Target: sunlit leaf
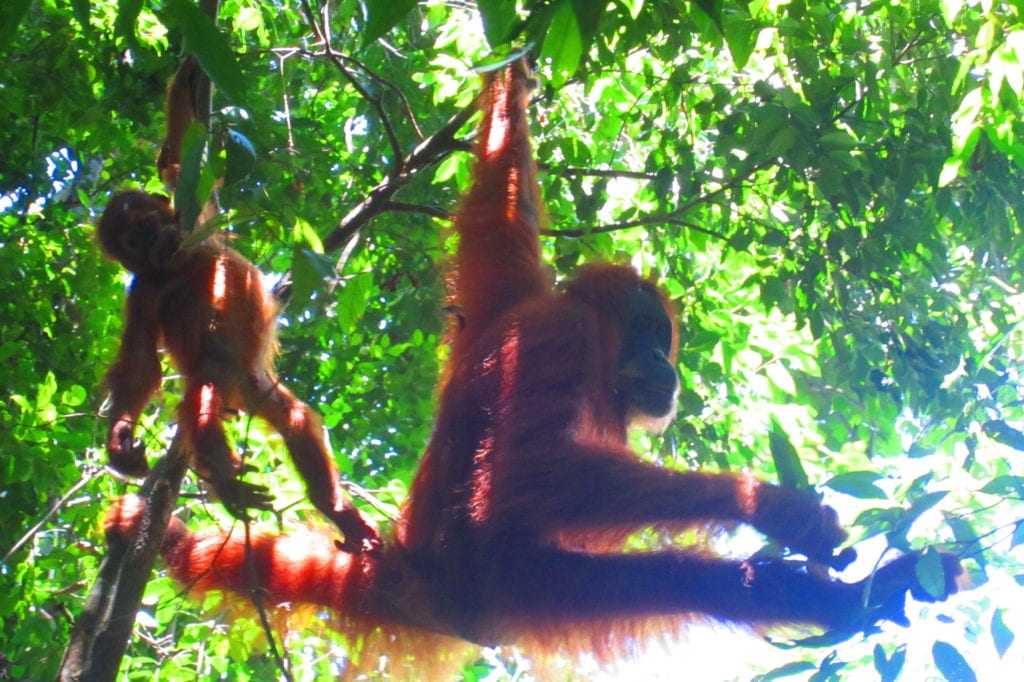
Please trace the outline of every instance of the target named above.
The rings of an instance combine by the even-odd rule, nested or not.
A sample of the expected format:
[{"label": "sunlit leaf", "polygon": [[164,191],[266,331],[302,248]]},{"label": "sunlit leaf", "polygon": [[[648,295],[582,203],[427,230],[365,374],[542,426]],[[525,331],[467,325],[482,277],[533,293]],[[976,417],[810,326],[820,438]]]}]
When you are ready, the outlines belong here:
[{"label": "sunlit leaf", "polygon": [[1021,431],[1011,426],[1002,420],[990,420],[983,425],[984,432],[995,441],[1013,448],[1019,451],[1024,451],[1024,432]]},{"label": "sunlit leaf", "polygon": [[509,39],[512,29],[520,19],[516,10],[516,3],[511,3],[504,0],[478,0],[477,5],[480,13],[488,43],[492,46],[500,45]]},{"label": "sunlit leaf", "polygon": [[804,661],[797,661],[780,666],[766,673],[757,676],[753,679],[757,682],[772,682],[779,680],[791,679],[796,675],[804,674],[816,669],[816,666],[812,663]]},{"label": "sunlit leaf", "polygon": [[839,474],[826,481],[825,485],[837,491],[862,499],[884,499],[888,497],[884,490],[876,485],[877,481],[881,480],[882,476],[877,473],[868,471],[852,471]]},{"label": "sunlit leaf", "polygon": [[210,18],[194,3],[184,0],[167,0],[166,12],[169,19],[183,34],[185,51],[193,53],[212,82],[226,97],[238,106],[246,106],[247,98],[247,87],[241,69],[226,35],[220,31]]},{"label": "sunlit leaf", "polygon": [[973,670],[963,656],[953,645],[943,641],[936,641],[933,646],[932,651],[934,661],[938,669],[949,682],[976,682],[977,678]]},{"label": "sunlit leaf", "polygon": [[981,488],[981,492],[988,494],[1007,496],[1013,496],[1024,499],[1024,476],[1001,475],[993,479],[987,483]]},{"label": "sunlit leaf", "polygon": [[1005,609],[998,608],[994,610],[990,626],[990,630],[998,655],[1002,658],[1015,639],[1015,635],[1011,629],[1005,624],[1004,617]]},{"label": "sunlit leaf", "polygon": [[543,56],[551,59],[555,86],[559,85],[571,76],[578,66],[583,53],[583,47],[579,24],[571,2],[565,1],[558,7],[553,16],[541,50]]},{"label": "sunlit leaf", "polygon": [[934,599],[943,599],[946,595],[946,580],[945,571],[940,554],[932,548],[927,548],[915,564],[915,572],[917,580]]},{"label": "sunlit leaf", "polygon": [[737,11],[731,11],[723,15],[722,30],[731,55],[737,68],[743,68],[747,63],[752,53],[760,31],[761,26],[745,13]]},{"label": "sunlit leaf", "polygon": [[1024,521],[1018,521],[1015,525],[1013,534],[1011,540],[1011,548],[1024,544]]},{"label": "sunlit leaf", "polygon": [[[143,0],[118,0],[117,7],[117,16],[115,26],[116,34],[126,39],[131,43],[135,41],[135,25],[143,5]],[[18,16],[16,9],[24,0],[16,0],[11,12],[5,12],[5,18],[9,21],[16,21]]]},{"label": "sunlit leaf", "polygon": [[893,682],[898,679],[903,669],[906,659],[906,645],[896,647],[891,656],[887,657],[881,644],[876,644],[873,650],[873,656],[875,668],[879,675],[881,682]]},{"label": "sunlit leaf", "polygon": [[772,428],[769,434],[769,441],[771,454],[777,473],[780,485],[796,488],[806,488],[809,484],[808,478],[795,448],[778,422],[773,417],[772,422]]}]

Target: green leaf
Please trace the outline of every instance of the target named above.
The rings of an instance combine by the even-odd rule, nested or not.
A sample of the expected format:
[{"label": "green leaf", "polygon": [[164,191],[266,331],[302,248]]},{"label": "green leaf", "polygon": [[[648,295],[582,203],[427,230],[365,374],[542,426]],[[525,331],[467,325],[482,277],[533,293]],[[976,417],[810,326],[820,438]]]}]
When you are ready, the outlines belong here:
[{"label": "green leaf", "polygon": [[625,7],[631,18],[635,20],[639,15],[644,5],[644,0],[618,0],[621,5]]},{"label": "green leaf", "polygon": [[789,396],[795,395],[797,391],[795,382],[792,375],[784,365],[780,362],[771,362],[766,365],[765,369],[765,373],[773,385],[783,394]]},{"label": "green leaf", "polygon": [[1006,609],[998,608],[994,610],[990,626],[990,631],[999,657],[1002,658],[1015,639],[1015,635],[1005,623],[1003,616]]},{"label": "green leaf", "polygon": [[[180,170],[175,188],[174,204],[181,215],[181,223],[184,229],[189,230],[193,228],[201,210],[209,195],[209,183],[203,182],[204,168],[203,164],[208,137],[208,132],[205,126],[197,121],[193,121],[186,131],[182,141]],[[206,192],[204,192],[204,184],[206,184]]]},{"label": "green leaf", "polygon": [[473,70],[479,73],[486,73],[496,71],[530,53],[530,49],[526,47],[510,50],[497,50],[493,54],[474,65]]},{"label": "green leaf", "polygon": [[915,574],[918,581],[928,594],[937,600],[947,597],[945,569],[940,554],[934,548],[928,547],[915,564]]},{"label": "green leaf", "polygon": [[809,487],[809,481],[796,450],[778,422],[773,416],[771,422],[772,429],[769,435],[770,450],[780,484],[784,486],[801,489]]},{"label": "green leaf", "polygon": [[821,144],[827,149],[844,150],[850,150],[859,146],[858,140],[845,131],[838,130],[822,135],[819,139]]},{"label": "green leaf", "polygon": [[712,20],[717,27],[721,30],[722,26],[723,2],[720,0],[695,0],[695,4]]},{"label": "green leaf", "polygon": [[328,256],[308,248],[296,248],[294,254],[292,271],[293,285],[292,299],[303,302],[310,300],[314,293],[321,290],[326,279],[334,275],[334,260]]},{"label": "green leaf", "polygon": [[1024,452],[1024,433],[1019,430],[1012,427],[1002,420],[990,420],[983,425],[983,429],[984,433],[997,442],[1010,447],[1016,450]]},{"label": "green leaf", "polygon": [[595,2],[592,0],[571,0],[573,8],[578,24],[583,43],[586,46],[593,40],[599,29],[601,19],[608,5],[608,2]]},{"label": "green leaf", "polygon": [[4,10],[0,15],[0,45],[7,46],[16,33],[24,15],[28,9],[30,4],[30,0],[8,0],[5,4]]},{"label": "green leaf", "polygon": [[223,95],[235,105],[248,108],[246,104],[248,98],[246,85],[241,68],[233,52],[228,38],[196,4],[187,0],[167,0],[165,13],[167,22],[182,31],[184,51],[194,54],[205,72]]},{"label": "green leaf", "polygon": [[875,668],[880,677],[880,682],[895,682],[902,671],[906,660],[906,645],[899,645],[893,652],[892,657],[886,657],[884,648],[880,644],[876,644],[873,651],[873,656]]},{"label": "green leaf", "polygon": [[225,138],[226,168],[224,179],[224,184],[229,187],[249,176],[256,166],[256,151],[251,141],[244,135],[234,130],[229,130]]},{"label": "green leaf", "polygon": [[36,408],[40,410],[51,407],[57,391],[57,381],[54,373],[51,371],[45,374],[44,379],[37,387]]},{"label": "green leaf", "polygon": [[1013,496],[1024,499],[1024,476],[1000,475],[990,481],[981,488],[981,493],[1003,496]]},{"label": "green leaf", "polygon": [[87,390],[83,386],[75,384],[62,392],[60,401],[62,405],[70,407],[76,407],[85,403],[88,398]]},{"label": "green leaf", "polygon": [[987,567],[987,560],[984,552],[980,551],[979,544],[981,540],[969,519],[961,515],[945,513],[944,516],[953,533],[958,546],[963,555],[973,555],[976,561],[983,570]]},{"label": "green leaf", "polygon": [[417,4],[417,0],[362,0],[365,19],[361,39],[364,47],[386,34],[402,20]]},{"label": "green leaf", "polygon": [[117,15],[114,28],[115,35],[124,38],[130,43],[136,43],[135,33],[137,21],[143,5],[143,0],[118,0],[118,4]]},{"label": "green leaf", "polygon": [[807,673],[816,669],[815,665],[808,661],[795,661],[783,665],[776,668],[755,678],[756,682],[773,682],[776,680],[782,680]]},{"label": "green leaf", "polygon": [[960,174],[963,164],[962,159],[956,158],[947,160],[944,164],[939,177],[938,187],[943,188],[949,186]]},{"label": "green leaf", "polygon": [[554,13],[542,46],[541,55],[550,59],[552,63],[553,83],[554,87],[561,87],[573,74],[579,65],[583,52],[583,45],[579,25],[571,2],[563,0]]},{"label": "green leaf", "polygon": [[1015,525],[1014,532],[1011,539],[1011,548],[1024,544],[1024,521],[1018,521]]},{"label": "green leaf", "polygon": [[825,485],[839,492],[861,499],[887,499],[888,495],[875,483],[884,478],[876,472],[866,471],[852,471],[839,474],[826,481]]},{"label": "green leaf", "polygon": [[869,537],[886,532],[899,522],[903,510],[896,508],[891,507],[887,508],[875,508],[866,510],[858,515],[855,520],[855,525],[862,526],[864,530],[865,537]]},{"label": "green leaf", "polygon": [[767,154],[768,158],[775,158],[783,156],[792,148],[796,141],[797,137],[797,132],[795,128],[791,127],[784,127],[776,133],[770,142],[768,147]]},{"label": "green leaf", "polygon": [[940,8],[943,18],[947,26],[953,26],[956,18],[959,13],[964,6],[965,2],[964,0],[940,0]]},{"label": "green leaf", "polygon": [[478,0],[477,5],[483,23],[485,35],[489,45],[493,47],[505,44],[512,36],[512,30],[520,20],[516,8],[516,3],[505,0]]},{"label": "green leaf", "polygon": [[948,491],[940,490],[926,493],[912,500],[908,515],[915,519],[925,512],[932,508],[948,495]]},{"label": "green leaf", "polygon": [[736,68],[741,69],[745,67],[756,45],[761,26],[747,14],[738,10],[724,13],[722,30],[731,55]]},{"label": "green leaf", "polygon": [[[308,221],[301,218],[297,218],[293,226],[293,242],[297,244],[306,244],[315,254],[324,254],[324,246],[319,235],[313,227]],[[330,266],[322,273],[325,277],[330,275],[333,271],[334,266],[332,261],[328,259]]]},{"label": "green leaf", "polygon": [[937,668],[949,682],[977,682],[977,678],[973,670],[963,656],[953,645],[943,641],[935,641],[932,650],[933,658]]},{"label": "green leaf", "polygon": [[343,332],[356,328],[366,312],[373,284],[373,277],[371,273],[360,273],[346,280],[338,299],[338,327]]}]

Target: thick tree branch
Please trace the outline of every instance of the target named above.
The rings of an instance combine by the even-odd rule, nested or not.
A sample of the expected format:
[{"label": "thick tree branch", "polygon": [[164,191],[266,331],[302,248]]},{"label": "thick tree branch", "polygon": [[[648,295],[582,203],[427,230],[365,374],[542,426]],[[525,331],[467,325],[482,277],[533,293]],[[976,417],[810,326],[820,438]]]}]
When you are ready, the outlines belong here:
[{"label": "thick tree branch", "polygon": [[384,107],[380,96],[373,95],[365,89],[344,62],[352,63],[371,78],[398,94],[404,110],[417,135],[423,137],[406,99],[397,87],[381,78],[356,60],[332,49],[326,16],[321,22],[308,1],[302,3],[310,27],[324,48],[322,55],[331,60],[346,80],[374,109],[383,127],[391,149],[394,162],[386,177],[368,193],[367,197],[344,216],[338,226],[323,240],[325,251],[331,252],[347,244],[359,230],[379,214],[390,211],[418,212],[437,217],[447,217],[447,211],[434,207],[413,205],[392,201],[392,197],[420,172],[442,160],[455,150],[469,150],[470,144],[455,139],[455,135],[477,109],[475,102],[457,113],[430,137],[425,139],[407,156],[403,156],[401,143]]},{"label": "thick tree branch", "polygon": [[74,625],[58,676],[59,682],[103,681],[115,679],[140,607],[142,597],[164,537],[164,533],[178,496],[187,461],[179,437],[175,437],[164,457],[160,459],[147,478],[139,494],[146,500],[146,512],[136,537],[127,542],[118,542],[110,545],[88,596],[82,613]]},{"label": "thick tree branch", "polygon": [[401,163],[402,172],[396,175],[389,175],[370,191],[367,197],[342,218],[339,224],[323,241],[325,250],[329,252],[335,250],[348,242],[356,232],[376,216],[403,204],[394,204],[391,200],[395,194],[421,172],[439,162],[455,151],[469,150],[470,144],[456,139],[455,135],[477,110],[475,102],[455,114],[436,132],[417,146]]}]

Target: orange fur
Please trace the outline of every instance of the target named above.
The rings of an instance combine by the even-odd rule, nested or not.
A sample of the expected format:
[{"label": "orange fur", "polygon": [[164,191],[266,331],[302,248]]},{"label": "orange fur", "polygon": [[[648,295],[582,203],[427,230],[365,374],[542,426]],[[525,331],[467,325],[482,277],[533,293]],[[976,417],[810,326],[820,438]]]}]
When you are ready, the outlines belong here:
[{"label": "orange fur", "polygon": [[[179,407],[179,430],[196,471],[208,481],[232,514],[244,518],[249,508],[270,508],[271,500],[264,488],[242,481],[243,464],[229,445],[221,423],[225,414],[241,408],[266,420],[282,435],[314,505],[345,533],[343,548],[351,552],[373,551],[380,545],[377,531],[346,498],[340,478],[326,446],[319,417],[279,382],[274,372],[276,305],[266,290],[259,269],[215,235],[187,247],[180,218],[166,197],[139,191],[123,191],[112,198],[98,225],[97,236],[103,251],[135,275],[126,304],[126,321],[118,355],[105,380],[111,392],[107,449],[111,467],[129,476],[144,476],[149,468],[143,445],[135,441],[135,426],[162,377],[158,348],[163,345],[185,379],[185,391]],[[185,57],[166,94],[167,135],[157,166],[164,180],[172,189],[178,177],[182,139],[189,125],[196,119],[195,94],[201,71],[193,56]]]},{"label": "orange fur", "polygon": [[[334,553],[328,540],[314,532],[254,538],[251,556],[255,571],[246,571],[247,554],[237,536],[174,529],[164,550],[173,576],[201,587],[240,591],[260,587],[273,603],[299,601],[331,608],[360,639],[377,628],[420,645],[412,629],[450,641],[522,645],[540,656],[586,653],[602,661],[642,650],[645,643],[672,636],[694,615],[757,626],[796,623],[855,629],[881,618],[901,620],[905,590],[921,598],[910,555],[883,568],[870,583],[847,584],[828,577],[827,566],[846,566],[853,552],[835,550],[846,537],[835,516],[813,493],[772,486],[747,476],[669,470],[641,461],[626,443],[627,428],[638,423],[662,426],[672,416],[678,383],[672,364],[678,338],[664,294],[630,268],[604,264],[585,267],[561,289],[552,288],[540,258],[538,219],[541,211],[526,117],[530,78],[521,61],[486,80],[474,183],[455,222],[460,236],[454,298],[462,316],[442,388],[437,423],[393,537],[379,555],[352,557]],[[823,566],[769,557],[738,561],[713,556],[702,546],[629,554],[616,540],[647,526],[690,527],[721,522],[744,522]],[[946,563],[950,579],[960,569],[953,558]],[[434,654],[424,648],[417,659],[429,662]],[[122,522],[108,526],[123,533]]]},{"label": "orange fur", "polygon": [[165,100],[166,136],[157,161],[158,172],[166,187],[173,189],[176,185],[180,170],[182,142],[188,128],[198,117],[195,99],[196,86],[201,74],[200,66],[194,56],[188,55],[183,60],[168,86]]}]

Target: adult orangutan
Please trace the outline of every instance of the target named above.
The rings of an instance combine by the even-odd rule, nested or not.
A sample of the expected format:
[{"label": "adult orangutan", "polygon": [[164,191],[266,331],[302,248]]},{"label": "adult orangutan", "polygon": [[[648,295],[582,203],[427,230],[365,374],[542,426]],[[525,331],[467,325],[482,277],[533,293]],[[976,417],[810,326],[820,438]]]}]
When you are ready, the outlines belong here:
[{"label": "adult orangutan", "polygon": [[[883,567],[868,581],[849,584],[828,577],[826,568],[847,566],[854,551],[836,551],[846,536],[834,512],[810,492],[773,486],[746,475],[675,471],[641,461],[626,443],[630,425],[663,426],[674,414],[678,383],[673,364],[677,335],[664,293],[628,266],[588,265],[563,287],[553,287],[541,262],[538,235],[539,200],[526,117],[530,78],[519,62],[486,78],[474,184],[454,222],[460,238],[455,275],[455,303],[462,314],[442,387],[436,427],[391,542],[379,555],[350,556],[331,551],[330,543],[314,530],[294,535],[257,534],[251,543],[258,586],[271,602],[305,602],[331,607],[355,638],[384,630],[382,647],[390,651],[406,642],[422,662],[438,657],[438,640],[425,641],[422,631],[483,644],[528,643],[547,650],[586,650],[604,658],[693,614],[746,624],[800,623],[853,630],[884,618],[902,623],[905,592],[926,600],[943,599],[956,589],[957,560],[944,554],[945,591],[930,595],[915,579],[915,556],[909,554]],[[745,522],[809,561],[756,558],[743,561],[712,556],[706,547],[626,553],[613,540],[651,525],[679,528],[717,522]],[[216,532],[192,533],[174,520],[163,549],[173,576],[200,589],[250,590],[244,537]],[[133,531],[145,507],[131,500],[110,512],[107,528],[114,542]]]}]

